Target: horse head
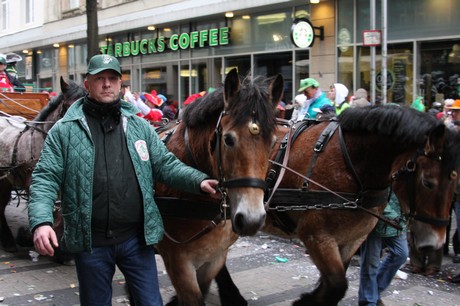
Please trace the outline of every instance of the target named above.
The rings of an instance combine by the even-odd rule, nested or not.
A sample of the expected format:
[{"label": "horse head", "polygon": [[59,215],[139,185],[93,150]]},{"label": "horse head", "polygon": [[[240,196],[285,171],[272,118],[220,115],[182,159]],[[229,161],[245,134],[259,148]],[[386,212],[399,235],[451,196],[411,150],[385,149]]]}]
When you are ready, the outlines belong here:
[{"label": "horse head", "polygon": [[[263,226],[266,214],[263,201],[265,188],[265,179],[268,166],[268,157],[273,144],[276,125],[275,109],[283,91],[284,82],[281,74],[273,78],[258,76],[252,78],[248,76],[241,80],[234,68],[226,77],[223,86],[219,87],[215,92],[207,94],[186,107],[183,118],[185,139],[190,139],[179,143],[171,142],[168,147],[189,164],[219,179],[224,202],[230,206],[232,224],[234,232],[240,235],[253,235]],[[184,150],[190,150],[190,154],[184,154]]]},{"label": "horse head", "polygon": [[15,185],[28,188],[31,173],[40,155],[43,148],[44,142],[48,132],[54,124],[56,122],[63,117],[68,108],[79,98],[85,95],[86,91],[83,87],[72,81],[66,82],[61,76],[61,93],[55,98],[50,101],[31,122],[27,123],[27,127],[19,137],[15,144],[14,155],[12,159],[15,167],[14,179]]},{"label": "horse head", "polygon": [[423,147],[406,156],[402,156],[395,161],[392,177],[394,179],[393,188],[400,202],[404,213],[409,217],[411,233],[415,247],[421,250],[439,249],[444,245],[454,193],[458,183],[458,173],[460,169],[460,158],[458,154],[460,150],[460,136],[458,132],[447,129],[444,125],[438,125],[428,134],[426,142]]}]

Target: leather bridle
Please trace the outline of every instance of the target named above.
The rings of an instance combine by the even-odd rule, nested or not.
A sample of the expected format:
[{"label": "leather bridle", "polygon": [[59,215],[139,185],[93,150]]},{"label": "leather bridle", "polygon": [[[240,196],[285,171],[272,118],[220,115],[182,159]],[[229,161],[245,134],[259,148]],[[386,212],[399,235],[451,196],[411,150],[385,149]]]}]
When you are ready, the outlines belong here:
[{"label": "leather bridle", "polygon": [[[393,173],[391,177],[393,181],[403,178],[406,180],[406,188],[408,197],[409,205],[409,212],[405,214],[407,221],[415,220],[432,225],[439,227],[444,227],[448,226],[449,222],[449,218],[438,218],[425,215],[417,212],[417,207],[415,198],[416,188],[415,190],[416,177],[417,161],[418,157],[423,156],[428,158],[436,162],[441,162],[442,158],[440,155],[430,154],[423,150],[419,149],[415,152],[412,158],[407,161],[405,165]],[[453,172],[456,175],[455,169]]]}]

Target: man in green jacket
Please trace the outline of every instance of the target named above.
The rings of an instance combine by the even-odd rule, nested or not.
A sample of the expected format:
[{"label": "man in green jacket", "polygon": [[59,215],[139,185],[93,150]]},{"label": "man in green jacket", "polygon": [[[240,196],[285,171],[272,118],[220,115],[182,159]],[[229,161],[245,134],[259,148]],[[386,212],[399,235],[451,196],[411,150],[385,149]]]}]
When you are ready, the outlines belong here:
[{"label": "man in green jacket", "polygon": [[123,273],[136,305],[163,305],[159,289],[153,245],[162,239],[164,230],[161,216],[154,200],[154,184],[156,180],[188,192],[197,193],[208,193],[214,197],[218,196],[215,191],[218,181],[211,179],[205,174],[184,164],[168,151],[150,124],[136,115],[138,111],[135,107],[120,99],[122,82],[119,62],[115,57],[108,55],[95,55],[90,61],[84,83],[89,95],[76,101],[69,109],[64,117],[53,126],[46,139],[43,151],[33,173],[30,189],[29,220],[35,247],[40,254],[52,256],[58,244],[56,234],[52,228],[54,202],[61,191],[64,232],[60,245],[63,250],[74,253],[79,286],[81,305],[111,305],[112,293],[112,279],[117,265]]}]

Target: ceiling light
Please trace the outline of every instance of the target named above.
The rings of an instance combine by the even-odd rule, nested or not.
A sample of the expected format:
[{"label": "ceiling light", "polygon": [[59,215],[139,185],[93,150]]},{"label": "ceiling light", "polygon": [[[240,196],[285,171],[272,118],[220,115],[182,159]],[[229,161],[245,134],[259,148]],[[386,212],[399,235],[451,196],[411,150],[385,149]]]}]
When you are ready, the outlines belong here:
[{"label": "ceiling light", "polygon": [[74,45],[73,44],[69,44],[68,47],[69,48],[74,48]]},{"label": "ceiling light", "polygon": [[25,48],[22,52],[22,53],[27,54],[30,52],[26,49]]},{"label": "ceiling light", "polygon": [[234,17],[234,13],[232,12],[226,12],[225,15],[226,18],[233,18]]},{"label": "ceiling light", "polygon": [[157,28],[155,26],[151,25],[146,28],[150,31],[153,31]]},{"label": "ceiling light", "polygon": [[310,0],[310,3],[313,4],[317,4],[321,1],[319,0]]},{"label": "ceiling light", "polygon": [[171,28],[164,28],[163,31],[166,32],[171,32],[172,31]]},{"label": "ceiling light", "polygon": [[247,20],[251,19],[250,15],[243,15],[242,18],[243,19]]},{"label": "ceiling light", "polygon": [[55,43],[54,42],[53,47],[58,48],[59,48],[60,44],[59,46],[59,43]]}]

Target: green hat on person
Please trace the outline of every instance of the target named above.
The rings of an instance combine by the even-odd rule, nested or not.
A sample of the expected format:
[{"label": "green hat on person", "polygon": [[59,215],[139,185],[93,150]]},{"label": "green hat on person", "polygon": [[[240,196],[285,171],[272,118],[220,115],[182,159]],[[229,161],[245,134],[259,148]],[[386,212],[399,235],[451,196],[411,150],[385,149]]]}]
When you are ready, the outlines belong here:
[{"label": "green hat on person", "polygon": [[114,57],[110,55],[103,54],[101,55],[96,55],[91,58],[89,63],[88,66],[87,74],[89,74],[94,75],[106,70],[113,70],[119,74],[121,76],[120,64],[118,60]]},{"label": "green hat on person", "polygon": [[298,92],[302,92],[308,88],[314,86],[312,87],[318,88],[319,86],[319,82],[312,78],[305,78],[307,79],[302,79],[300,82],[300,87],[298,91]]},{"label": "green hat on person", "polygon": [[1,56],[0,57],[0,62],[1,64],[5,64],[6,65],[7,64],[6,59],[5,57]]}]

